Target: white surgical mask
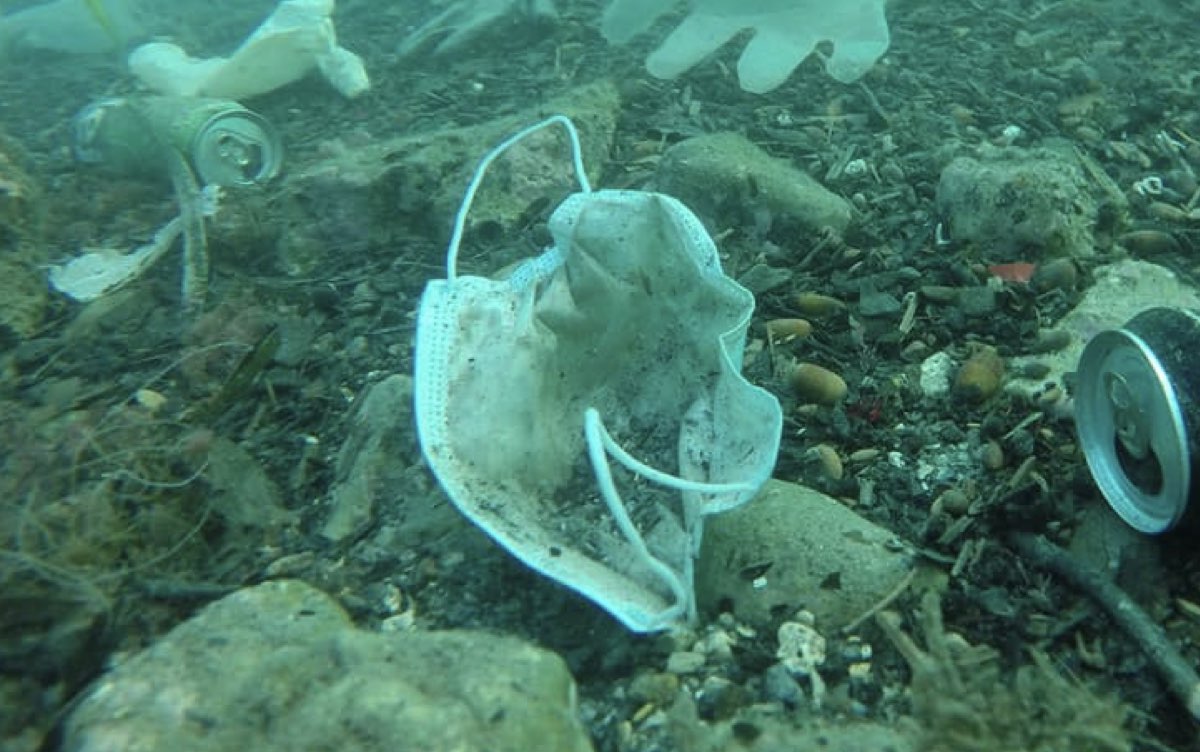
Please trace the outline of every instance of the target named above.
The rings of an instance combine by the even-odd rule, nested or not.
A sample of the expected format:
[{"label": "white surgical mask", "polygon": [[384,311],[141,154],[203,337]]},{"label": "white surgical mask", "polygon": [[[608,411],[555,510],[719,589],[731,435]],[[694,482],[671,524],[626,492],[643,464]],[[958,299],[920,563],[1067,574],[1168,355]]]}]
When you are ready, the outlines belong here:
[{"label": "white surgical mask", "polygon": [[[415,404],[418,431],[424,455],[452,501],[464,514],[527,565],[593,600],[634,631],[654,631],[694,618],[693,561],[699,549],[704,516],[746,503],[769,477],[777,455],[782,424],[781,408],[773,395],[747,382],[739,372],[754,296],[722,272],[715,246],[698,219],[676,199],[647,191],[591,190],[583,169],[577,133],[568,119],[557,115],[507,139],[484,158],[467,190],[448,250],[447,279],[429,281],[421,301],[416,333]],[[567,128],[581,190],[559,204],[548,222],[554,244],[501,280],[457,274],[457,258],[468,210],[486,169],[503,151],[530,134],[556,124]]]}]

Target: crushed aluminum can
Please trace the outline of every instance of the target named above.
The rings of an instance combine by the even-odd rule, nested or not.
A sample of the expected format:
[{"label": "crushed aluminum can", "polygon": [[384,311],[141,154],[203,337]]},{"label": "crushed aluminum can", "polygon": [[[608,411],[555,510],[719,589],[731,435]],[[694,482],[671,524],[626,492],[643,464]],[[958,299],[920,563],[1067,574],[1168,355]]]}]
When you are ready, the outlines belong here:
[{"label": "crushed aluminum can", "polygon": [[274,127],[261,116],[230,100],[163,96],[131,96],[100,100],[85,107],[73,120],[73,150],[78,161],[100,164],[124,174],[167,174],[167,161],[160,150],[167,148],[176,149],[183,155],[204,185],[242,186],[265,183],[279,173],[282,161],[282,144]]}]

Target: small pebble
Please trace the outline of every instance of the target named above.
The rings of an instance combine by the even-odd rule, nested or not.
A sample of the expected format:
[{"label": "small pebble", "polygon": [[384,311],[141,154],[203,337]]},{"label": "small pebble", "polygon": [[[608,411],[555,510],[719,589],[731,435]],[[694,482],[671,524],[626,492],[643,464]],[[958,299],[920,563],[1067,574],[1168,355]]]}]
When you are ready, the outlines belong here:
[{"label": "small pebble", "polygon": [[957,488],[951,488],[939,495],[931,507],[931,513],[935,515],[945,514],[955,517],[961,516],[968,511],[971,501],[967,494]]},{"label": "small pebble", "polygon": [[1026,362],[1019,367],[1014,373],[1015,377],[1024,379],[1035,380],[1043,379],[1050,374],[1051,368],[1048,364],[1041,362]]},{"label": "small pebble", "polygon": [[1073,290],[1078,282],[1078,270],[1074,262],[1069,259],[1054,259],[1038,265],[1031,281],[1035,289],[1041,292],[1053,290]]},{"label": "small pebble", "polygon": [[940,351],[925,359],[920,365],[919,384],[922,394],[930,398],[939,398],[944,396],[949,392],[951,385],[951,375],[954,369],[954,363],[952,357],[947,353]]},{"label": "small pebble", "polygon": [[954,393],[972,402],[983,402],[997,393],[1002,381],[1004,370],[1004,363],[994,347],[982,346],[961,365],[954,383]]},{"label": "small pebble", "polygon": [[789,376],[789,381],[798,396],[807,402],[830,406],[840,401],[848,393],[848,386],[842,377],[826,368],[810,363],[799,363]]},{"label": "small pebble", "polygon": [[840,481],[844,476],[844,468],[842,460],[835,449],[827,444],[821,444],[811,448],[807,453],[815,462],[826,479],[832,481]]},{"label": "small pebble", "polygon": [[631,682],[628,689],[629,697],[636,702],[652,704],[659,707],[669,707],[677,695],[680,685],[679,677],[675,673],[657,672],[647,672],[639,675]]},{"label": "small pebble", "polygon": [[998,442],[989,439],[982,447],[980,453],[981,462],[985,468],[991,471],[995,471],[1004,467],[1005,463],[1005,455],[1003,449]]},{"label": "small pebble", "polygon": [[741,686],[723,677],[711,676],[705,679],[697,697],[697,711],[702,719],[713,721],[724,721],[732,717],[750,701],[749,693]]},{"label": "small pebble", "polygon": [[1188,212],[1183,209],[1172,204],[1159,201],[1152,201],[1147,207],[1147,212],[1153,217],[1163,221],[1180,223],[1188,221]]},{"label": "small pebble", "polygon": [[812,330],[812,326],[810,322],[804,319],[796,318],[783,318],[766,321],[766,331],[773,342],[786,342],[798,338],[804,338],[809,336]]},{"label": "small pebble", "polygon": [[803,314],[816,317],[829,315],[840,312],[845,309],[845,303],[833,297],[817,293],[803,292],[796,295],[793,300],[795,307]]},{"label": "small pebble", "polygon": [[992,287],[979,286],[965,289],[958,299],[957,303],[960,310],[968,316],[979,317],[991,315],[995,312],[998,306],[996,296],[996,292]]},{"label": "small pebble", "polygon": [[1072,334],[1066,329],[1049,329],[1039,331],[1029,350],[1033,353],[1040,354],[1061,351],[1072,343]]},{"label": "small pebble", "polygon": [[960,288],[948,286],[924,286],[920,288],[921,296],[932,302],[943,303],[953,303],[957,301],[960,295]]},{"label": "small pebble", "polygon": [[848,455],[847,460],[849,463],[856,464],[867,463],[875,460],[882,454],[882,450],[874,448],[863,448],[855,451]]},{"label": "small pebble", "polygon": [[763,690],[764,700],[781,703],[785,708],[796,708],[803,702],[805,696],[803,689],[797,679],[781,664],[777,663],[768,668],[764,676]]},{"label": "small pebble", "polygon": [[1167,253],[1179,253],[1182,249],[1177,239],[1169,233],[1156,230],[1136,230],[1120,236],[1119,241],[1130,253],[1136,256],[1155,255]]},{"label": "small pebble", "polygon": [[161,393],[149,388],[142,388],[135,391],[135,399],[136,403],[148,412],[152,414],[156,413],[167,403],[167,398]]},{"label": "small pebble", "polygon": [[690,651],[676,651],[669,655],[667,663],[667,671],[673,674],[682,675],[693,674],[699,672],[704,666],[707,658],[701,653]]}]

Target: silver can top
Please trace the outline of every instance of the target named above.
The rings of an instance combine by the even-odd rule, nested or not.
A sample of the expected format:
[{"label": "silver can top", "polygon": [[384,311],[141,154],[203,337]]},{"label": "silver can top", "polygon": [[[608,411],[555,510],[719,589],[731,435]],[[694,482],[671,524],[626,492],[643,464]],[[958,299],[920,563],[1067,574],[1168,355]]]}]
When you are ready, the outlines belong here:
[{"label": "silver can top", "polygon": [[1152,348],[1134,332],[1121,329],[1101,332],[1086,345],[1079,362],[1075,415],[1081,446],[1095,482],[1115,512],[1132,527],[1144,533],[1162,533],[1177,524],[1188,504],[1191,469],[1187,430],[1175,388]]},{"label": "silver can top", "polygon": [[196,133],[192,143],[191,154],[193,166],[202,183],[226,186],[259,184],[269,180],[279,173],[282,162],[282,146],[277,133],[270,123],[255,113],[239,109],[217,114],[208,120]]}]

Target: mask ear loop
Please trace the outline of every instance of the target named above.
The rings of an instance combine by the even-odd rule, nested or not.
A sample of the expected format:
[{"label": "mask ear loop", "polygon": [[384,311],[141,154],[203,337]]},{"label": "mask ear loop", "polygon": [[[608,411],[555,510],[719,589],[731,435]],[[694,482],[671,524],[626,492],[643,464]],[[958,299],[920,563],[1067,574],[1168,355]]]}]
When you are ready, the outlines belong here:
[{"label": "mask ear loop", "polygon": [[486,172],[497,158],[515,144],[536,132],[554,125],[561,125],[566,129],[570,143],[574,170],[582,192],[590,193],[592,189],[584,168],[582,157],[582,149],[578,133],[572,121],[564,115],[558,114],[519,131],[503,141],[486,154],[477,167],[467,188],[455,218],[453,230],[448,246],[447,257],[447,281],[453,281],[457,275],[457,262],[460,247],[465,230],[466,218]]},{"label": "mask ear loop", "polygon": [[754,492],[757,486],[747,483],[707,483],[680,478],[652,467],[636,459],[622,448],[609,434],[596,408],[588,408],[585,412],[584,426],[589,456],[600,492],[621,532],[632,546],[640,561],[668,585],[676,604],[658,616],[660,626],[667,626],[686,614],[690,622],[696,618],[695,592],[689,575],[687,583],[668,565],[650,552],[642,536],[633,523],[615,485],[606,454],[613,457],[630,471],[660,485],[681,491],[712,494],[725,493]]}]

